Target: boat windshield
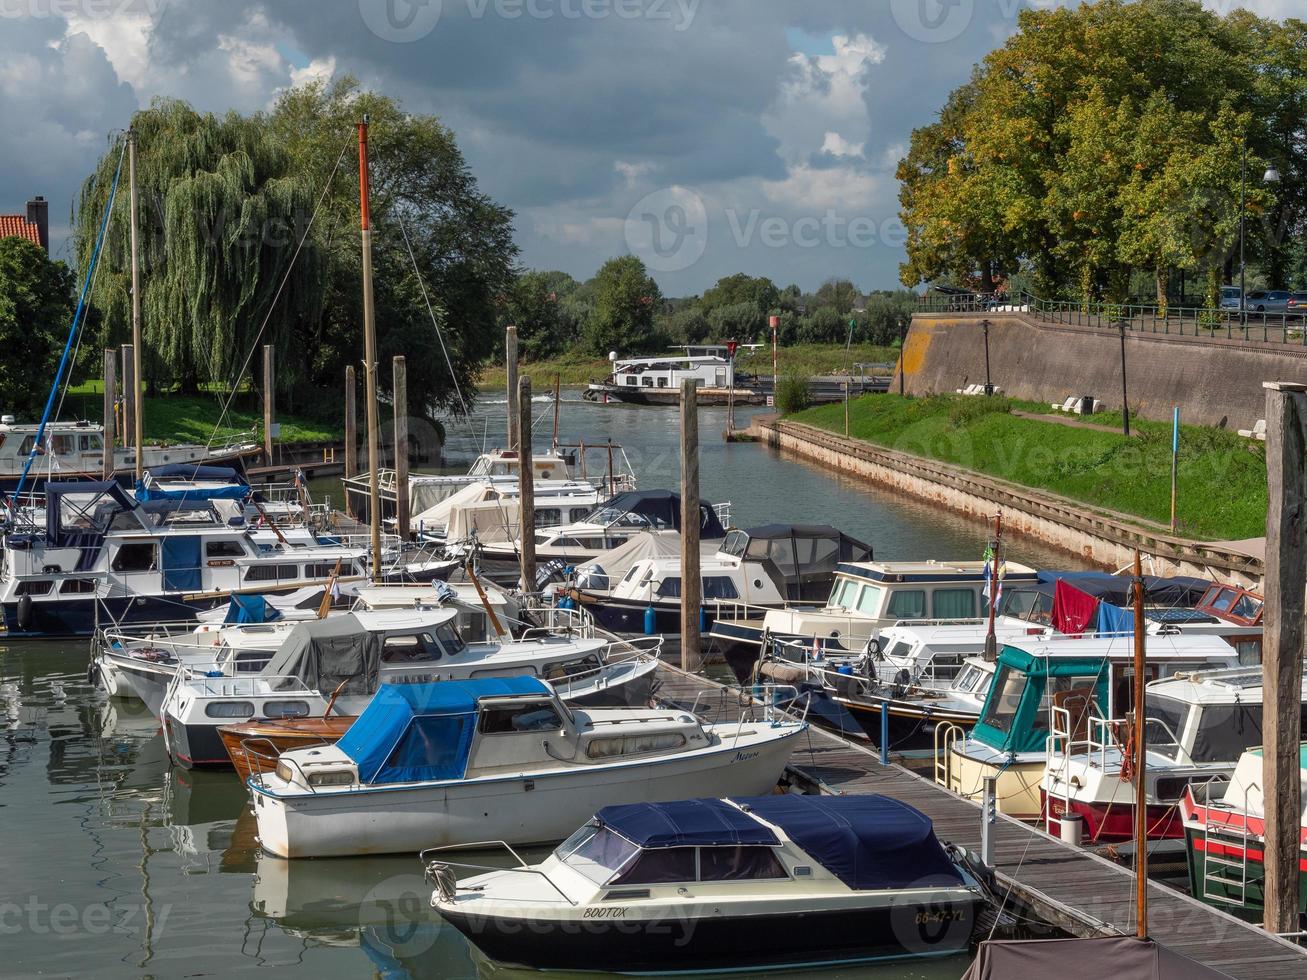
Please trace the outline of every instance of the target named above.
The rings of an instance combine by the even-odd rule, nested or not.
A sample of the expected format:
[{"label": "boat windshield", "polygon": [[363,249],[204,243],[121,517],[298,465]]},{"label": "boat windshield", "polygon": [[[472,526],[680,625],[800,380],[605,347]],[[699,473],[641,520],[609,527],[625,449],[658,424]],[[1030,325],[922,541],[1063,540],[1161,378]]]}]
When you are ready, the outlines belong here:
[{"label": "boat windshield", "polygon": [[999,677],[993,682],[989,699],[982,722],[987,725],[1003,733],[1009,733],[1029,679],[1027,675],[1008,666],[1003,666]]},{"label": "boat windshield", "polygon": [[1261,703],[1248,704],[1204,705],[1200,714],[1191,755],[1194,763],[1213,762],[1236,762],[1246,749],[1263,744],[1262,724],[1263,712]]},{"label": "boat windshield", "polygon": [[639,848],[624,838],[599,825],[592,823],[583,827],[566,840],[555,852],[555,856],[564,864],[597,884],[604,884],[639,852]]},{"label": "boat windshield", "polygon": [[1181,735],[1189,708],[1187,704],[1163,696],[1151,695],[1146,702],[1146,741],[1148,750],[1165,756],[1178,762]]}]

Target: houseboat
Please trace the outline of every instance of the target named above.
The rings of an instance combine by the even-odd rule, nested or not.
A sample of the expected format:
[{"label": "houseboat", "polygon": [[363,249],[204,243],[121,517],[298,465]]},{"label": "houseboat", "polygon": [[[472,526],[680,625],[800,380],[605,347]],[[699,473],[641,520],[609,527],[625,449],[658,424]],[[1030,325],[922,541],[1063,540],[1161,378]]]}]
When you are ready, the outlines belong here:
[{"label": "houseboat", "polygon": [[678,405],[683,381],[692,380],[698,390],[699,403],[707,405],[726,404],[732,400],[737,404],[764,404],[767,394],[756,378],[736,370],[736,344],[678,347],[677,353],[641,358],[619,359],[615,352],[609,355],[612,372],[606,380],[590,382],[583,396],[588,400],[606,402],[610,400],[639,405]]}]

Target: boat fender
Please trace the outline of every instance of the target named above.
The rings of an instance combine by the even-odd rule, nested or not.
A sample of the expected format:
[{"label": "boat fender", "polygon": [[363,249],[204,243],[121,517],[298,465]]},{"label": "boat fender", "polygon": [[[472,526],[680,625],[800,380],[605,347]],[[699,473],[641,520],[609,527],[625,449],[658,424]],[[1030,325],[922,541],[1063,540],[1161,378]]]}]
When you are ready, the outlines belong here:
[{"label": "boat fender", "polygon": [[706,609],[702,606],[699,607],[699,629],[701,634],[706,631]]},{"label": "boat fender", "polygon": [[651,605],[646,608],[644,615],[644,634],[648,636],[654,635],[656,631],[656,611]]},{"label": "boat fender", "polygon": [[19,598],[17,606],[17,622],[20,629],[26,632],[31,630],[33,617],[33,601],[30,595],[25,595]]}]

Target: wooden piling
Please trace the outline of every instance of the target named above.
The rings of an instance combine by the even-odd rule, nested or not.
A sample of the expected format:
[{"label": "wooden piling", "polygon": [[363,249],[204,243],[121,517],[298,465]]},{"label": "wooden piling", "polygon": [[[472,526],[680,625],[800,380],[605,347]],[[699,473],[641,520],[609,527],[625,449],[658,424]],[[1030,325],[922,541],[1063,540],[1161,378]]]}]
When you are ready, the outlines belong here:
[{"label": "wooden piling", "polygon": [[846,438],[850,435],[850,382],[845,381],[842,385],[843,402],[844,412],[844,434]]},{"label": "wooden piling", "polygon": [[[344,474],[346,479],[356,476],[358,471],[357,409],[356,405],[357,385],[355,368],[351,364],[345,368],[345,410],[344,431],[345,447]],[[346,511],[350,516],[354,516],[350,493],[345,493]]]},{"label": "wooden piling", "polygon": [[524,377],[519,380],[516,391],[518,404],[517,431],[520,436],[519,467],[520,541],[521,588],[524,593],[535,592],[536,563],[535,551],[534,488],[531,407],[531,382],[529,377]]},{"label": "wooden piling", "polygon": [[518,335],[516,326],[511,325],[506,328],[505,337],[505,356],[506,360],[508,409],[507,426],[507,444],[506,449],[510,452],[518,452],[518,436],[519,412],[517,401],[519,394],[518,371]]},{"label": "wooden piling", "polygon": [[275,414],[275,379],[274,368],[275,350],[272,345],[263,345],[262,352],[263,366],[264,450],[265,465],[271,466],[275,465],[273,454],[273,430]]},{"label": "wooden piling", "polygon": [[122,404],[123,417],[122,415],[123,441],[125,446],[134,448],[128,458],[133,460],[137,453],[134,447],[134,439],[136,411],[136,400],[134,396],[136,390],[135,373],[135,360],[133,347],[130,343],[121,346],[121,389],[123,393]]},{"label": "wooden piling", "polygon": [[1307,514],[1307,384],[1267,382],[1266,447],[1268,486],[1267,532],[1264,573],[1265,589],[1263,657],[1263,794],[1265,811],[1264,886],[1264,926],[1269,932],[1286,933],[1298,930],[1299,860],[1301,803],[1300,746],[1302,660],[1304,649],[1304,607],[1307,588]]},{"label": "wooden piling", "polygon": [[396,480],[396,514],[397,530],[402,542],[408,541],[410,536],[408,416],[406,382],[406,358],[402,355],[393,357],[393,377],[394,449]]},{"label": "wooden piling", "polygon": [[681,419],[681,668],[688,671],[696,671],[700,665],[701,566],[700,539],[701,521],[699,479],[698,423],[697,415],[698,401],[695,380],[683,379],[680,399]]},{"label": "wooden piling", "polygon": [[103,446],[104,452],[102,474],[103,480],[111,480],[114,475],[116,415],[116,362],[117,352],[107,348],[104,352],[103,437]]}]

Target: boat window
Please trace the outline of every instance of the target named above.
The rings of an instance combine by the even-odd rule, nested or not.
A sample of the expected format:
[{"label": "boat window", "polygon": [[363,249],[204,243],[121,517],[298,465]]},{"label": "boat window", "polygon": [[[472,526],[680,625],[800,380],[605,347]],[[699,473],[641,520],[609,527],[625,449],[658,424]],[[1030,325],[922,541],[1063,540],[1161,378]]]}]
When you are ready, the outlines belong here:
[{"label": "boat window", "polygon": [[479,731],[484,734],[509,734],[527,732],[555,731],[562,728],[562,721],[551,702],[547,700],[506,705],[483,705],[480,710]]},{"label": "boat window", "polygon": [[666,376],[661,376],[657,378],[659,388],[666,388],[668,382]]},{"label": "boat window", "polygon": [[602,759],[656,752],[667,751],[683,747],[687,743],[684,734],[674,732],[632,736],[595,738],[587,745],[587,756],[592,759]]},{"label": "boat window", "polygon": [[442,653],[427,634],[388,636],[384,639],[381,660],[385,663],[402,663],[425,662],[439,660]]},{"label": "boat window", "polygon": [[642,378],[642,386],[647,387],[652,387],[654,383],[654,380],[652,376],[647,375]]},{"label": "boat window", "polygon": [[937,619],[970,619],[976,617],[976,593],[970,588],[961,588],[959,589],[936,589],[932,595],[932,615]]},{"label": "boat window", "polygon": [[1256,620],[1263,608],[1263,601],[1247,593],[1241,593],[1229,611],[1229,615],[1251,621]]},{"label": "boat window", "polygon": [[152,571],[157,568],[157,549],[156,544],[152,543],[130,543],[119,546],[111,565],[112,569],[117,572],[131,572]]},{"label": "boat window", "polygon": [[747,534],[737,529],[729,532],[720,549],[722,553],[734,557],[740,557],[744,555],[749,539]]},{"label": "boat window", "polygon": [[856,580],[847,578],[837,578],[833,588],[830,602],[830,606],[851,609],[859,584]]},{"label": "boat window", "polygon": [[270,719],[283,718],[300,718],[309,716],[310,710],[308,702],[300,700],[291,700],[287,701],[266,701],[263,706],[263,716]]},{"label": "boat window", "polygon": [[76,437],[70,434],[59,434],[48,437],[48,444],[52,445],[55,455],[70,455],[76,453]]},{"label": "boat window", "polygon": [[1005,733],[1009,732],[1028,681],[1027,675],[1004,665],[1000,670],[999,676],[995,679],[982,721],[983,724]]},{"label": "boat window", "polygon": [[598,884],[605,884],[616,871],[629,862],[640,850],[629,841],[603,828],[591,824],[580,829],[565,841],[555,852],[562,863]]},{"label": "boat window", "polygon": [[[334,562],[316,563],[306,565],[304,571],[304,577],[310,579],[329,579],[336,571],[337,566]],[[340,563],[341,575],[349,574],[351,566],[347,560]]]},{"label": "boat window", "polygon": [[597,672],[603,667],[598,655],[591,655],[580,659],[570,661],[547,664],[543,670],[542,675],[546,680],[555,681]]},{"label": "boat window", "polygon": [[681,595],[681,580],[679,576],[670,576],[665,578],[660,582],[655,594],[661,598],[679,598]]},{"label": "boat window", "polygon": [[612,884],[648,884],[690,882],[696,881],[696,847],[672,847],[643,850],[631,865],[614,880]]},{"label": "boat window", "polygon": [[737,599],[739,594],[729,576],[708,576],[703,581],[703,598],[707,600],[730,600]]},{"label": "boat window", "polygon": [[60,594],[87,594],[95,592],[96,588],[96,582],[92,579],[68,579],[63,582],[60,589]]},{"label": "boat window", "polygon": [[1194,762],[1235,762],[1247,748],[1263,744],[1262,725],[1263,713],[1261,704],[1235,704],[1231,705],[1208,705],[1203,707],[1191,755]]},{"label": "boat window", "polygon": [[208,718],[251,718],[255,712],[255,707],[253,703],[246,701],[219,701],[210,703],[205,706],[205,713]]},{"label": "boat window", "polygon": [[246,553],[244,546],[239,540],[220,540],[206,542],[205,547],[206,558],[228,558],[243,557]]},{"label": "boat window", "polygon": [[1223,589],[1210,603],[1211,608],[1218,612],[1227,613],[1234,601],[1236,594],[1232,589]]},{"label": "boat window", "polygon": [[1181,737],[1188,708],[1185,704],[1163,696],[1150,696],[1146,703],[1146,739],[1147,747],[1150,752],[1157,752],[1174,760],[1178,758]]},{"label": "boat window", "polygon": [[562,515],[560,508],[537,508],[534,512],[536,525],[542,527],[561,525]]},{"label": "boat window", "polygon": [[622,584],[628,584],[634,580],[641,570],[641,566],[637,564],[632,566],[628,571],[622,580]]},{"label": "boat window", "polygon": [[569,520],[574,523],[584,520],[590,510],[589,508],[574,508],[569,511]]},{"label": "boat window", "polygon": [[27,580],[21,582],[16,589],[16,594],[20,596],[27,595],[46,595],[51,592],[53,585],[52,580]]},{"label": "boat window", "polygon": [[893,644],[886,655],[888,658],[901,659],[906,659],[912,648],[912,642],[905,640],[899,640]]},{"label": "boat window", "polygon": [[299,578],[299,566],[291,564],[257,564],[249,567],[246,571],[245,581],[264,581],[295,580]]},{"label": "boat window", "polygon": [[858,612],[868,615],[874,615],[879,612],[883,593],[879,587],[867,584],[862,590],[854,607]]},{"label": "boat window", "polygon": [[[466,648],[466,644],[456,628],[449,622],[438,625],[435,631],[435,636],[447,656],[454,656],[463,652]],[[423,633],[423,638],[429,641],[430,637]]]},{"label": "boat window", "polygon": [[699,881],[749,880],[787,878],[787,874],[775,854],[773,848],[762,846],[735,846],[731,847],[700,847],[699,862]]},{"label": "boat window", "polygon": [[[894,590],[891,594],[886,612],[887,617],[893,619],[924,619],[926,615],[926,596],[924,590]],[[860,603],[859,607],[860,611],[865,611]]]},{"label": "boat window", "polygon": [[629,386],[635,386],[637,383],[637,378],[633,376],[628,376],[624,379],[624,383]]},{"label": "boat window", "polygon": [[1258,635],[1233,638],[1227,638],[1227,642],[1230,642],[1237,652],[1239,664],[1243,666],[1259,666],[1262,662],[1262,637]]},{"label": "boat window", "polygon": [[955,690],[963,692],[974,692],[985,674],[974,665],[966,665],[958,676],[953,686]]},{"label": "boat window", "polygon": [[1067,708],[1070,712],[1074,726],[1077,719],[1102,714],[1096,710],[1099,674],[1064,677],[1052,677],[1047,679],[1032,726],[1034,730],[1047,731],[1049,723],[1050,708],[1055,705]]}]

